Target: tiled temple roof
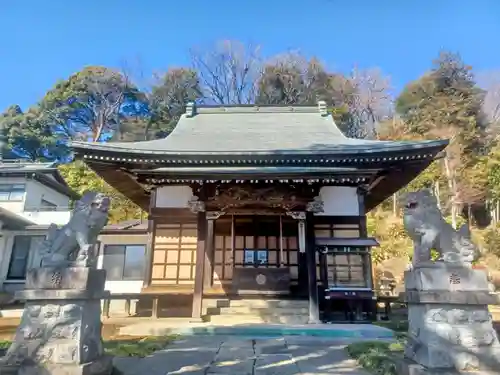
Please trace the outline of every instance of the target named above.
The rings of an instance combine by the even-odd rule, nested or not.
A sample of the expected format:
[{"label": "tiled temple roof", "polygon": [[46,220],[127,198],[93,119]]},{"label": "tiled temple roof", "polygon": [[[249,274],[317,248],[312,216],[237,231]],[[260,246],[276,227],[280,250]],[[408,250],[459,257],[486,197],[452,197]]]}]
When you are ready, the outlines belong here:
[{"label": "tiled temple roof", "polygon": [[445,146],[448,141],[423,141],[417,142],[383,141],[348,138],[339,129],[330,115],[322,107],[306,106],[214,106],[196,107],[192,105],[181,117],[175,129],[165,138],[151,141],[100,143],[73,142],[72,147],[78,153],[89,151],[100,151],[136,155],[179,155],[186,154],[201,155],[288,154],[317,154],[321,153],[336,154],[368,154],[376,152],[394,152]]}]

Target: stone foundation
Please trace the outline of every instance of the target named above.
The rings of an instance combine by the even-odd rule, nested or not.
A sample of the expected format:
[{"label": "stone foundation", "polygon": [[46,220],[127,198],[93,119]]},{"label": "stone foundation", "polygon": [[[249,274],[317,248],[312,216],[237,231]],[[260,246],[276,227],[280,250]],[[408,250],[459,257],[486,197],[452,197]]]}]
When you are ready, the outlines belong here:
[{"label": "stone foundation", "polygon": [[104,355],[101,331],[102,326],[100,318],[101,314],[100,300],[104,295],[105,271],[81,267],[71,267],[69,268],[41,268],[28,271],[25,290],[16,293],[16,298],[26,301],[24,312],[13,343],[0,364],[0,374],[81,375],[107,375],[111,373],[112,366],[111,359]]},{"label": "stone foundation", "polygon": [[487,277],[485,271],[436,262],[417,265],[414,269],[405,273],[405,299],[408,304],[408,314],[409,328],[407,345],[405,349],[405,360],[400,363],[400,373],[409,375],[438,374],[444,375],[459,374],[466,374],[473,370],[475,374],[487,374],[494,369],[500,368],[500,344],[492,323],[491,315],[488,310],[488,304],[498,303],[498,296],[489,294]]},{"label": "stone foundation", "polygon": [[400,375],[498,375],[498,371],[481,370],[479,371],[458,371],[455,369],[433,369],[427,368],[414,362],[407,359],[397,358],[395,361],[398,370],[397,374]]}]

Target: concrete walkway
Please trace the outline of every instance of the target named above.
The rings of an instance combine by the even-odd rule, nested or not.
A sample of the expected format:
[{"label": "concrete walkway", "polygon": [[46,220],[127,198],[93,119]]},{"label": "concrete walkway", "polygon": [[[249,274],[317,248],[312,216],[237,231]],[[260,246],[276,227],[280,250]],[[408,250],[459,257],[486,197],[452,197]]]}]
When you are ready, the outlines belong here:
[{"label": "concrete walkway", "polygon": [[367,375],[367,372],[358,368],[353,360],[348,358],[344,347],[356,339],[345,340],[289,336],[285,336],[277,338],[251,338],[224,336],[192,336],[174,342],[167,348],[143,359],[133,358],[115,358],[115,366],[126,375],[171,375],[175,374],[186,375],[217,374],[240,375],[319,375],[331,374],[344,375]]},{"label": "concrete walkway", "polygon": [[244,324],[235,324],[230,321],[226,324],[194,323],[166,319],[157,321],[145,321],[121,327],[119,331],[121,335],[134,336],[161,336],[171,334],[177,334],[182,336],[205,335],[259,337],[300,336],[317,337],[335,339],[390,339],[394,338],[394,332],[389,329],[375,325],[367,324],[306,324],[296,325],[274,324],[252,324],[248,323]]}]

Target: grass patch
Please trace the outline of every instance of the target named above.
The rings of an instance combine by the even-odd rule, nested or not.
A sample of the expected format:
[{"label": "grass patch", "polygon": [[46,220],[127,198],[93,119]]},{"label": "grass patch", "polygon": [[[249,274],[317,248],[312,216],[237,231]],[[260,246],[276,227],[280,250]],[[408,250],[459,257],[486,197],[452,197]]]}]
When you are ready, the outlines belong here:
[{"label": "grass patch", "polygon": [[125,357],[145,357],[152,354],[157,351],[165,348],[170,343],[175,340],[178,336],[174,335],[169,335],[167,336],[119,339],[119,338],[112,341],[104,341],[104,348],[106,353],[114,356]]},{"label": "grass patch", "polygon": [[[167,335],[169,336],[150,337],[128,338],[120,338],[118,337],[113,340],[108,341],[104,341],[104,349],[107,354],[120,357],[145,357],[152,354],[157,351],[163,349],[179,337],[176,335]],[[11,343],[10,341],[0,341],[0,350],[4,349],[7,350]]]},{"label": "grass patch", "polygon": [[372,323],[375,325],[390,329],[396,332],[408,332],[409,325],[407,320],[391,320],[389,321],[379,321]]},{"label": "grass patch", "polygon": [[2,340],[0,340],[0,350],[3,349],[8,349],[11,343],[10,341]]},{"label": "grass patch", "polygon": [[379,375],[397,375],[396,366],[391,357],[391,355],[399,354],[403,353],[405,341],[402,339],[392,343],[378,341],[354,343],[347,346],[348,354],[354,359],[364,368],[374,374]]}]

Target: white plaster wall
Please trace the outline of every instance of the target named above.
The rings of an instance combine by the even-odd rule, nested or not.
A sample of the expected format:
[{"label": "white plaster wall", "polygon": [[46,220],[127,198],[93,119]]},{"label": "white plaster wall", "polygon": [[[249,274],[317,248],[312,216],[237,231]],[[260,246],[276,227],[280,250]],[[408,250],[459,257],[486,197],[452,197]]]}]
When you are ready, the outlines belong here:
[{"label": "white plaster wall", "polygon": [[[70,215],[70,198],[36,181],[23,178],[10,178],[0,178],[0,184],[26,184],[26,189],[25,196],[23,201],[15,202],[8,202],[0,201],[0,207],[1,207],[26,218],[32,221],[36,224],[43,225],[47,225],[53,223],[62,225],[68,222]],[[58,211],[36,211],[40,208],[42,198],[58,206]]]},{"label": "white plaster wall", "polygon": [[187,208],[189,200],[193,197],[193,193],[191,187],[187,186],[166,186],[157,188],[156,193],[156,207],[169,208]]},{"label": "white plaster wall", "polygon": [[359,201],[356,187],[334,186],[325,186],[320,189],[319,195],[323,201],[324,205],[324,212],[316,214],[322,216],[359,216]]},{"label": "white plaster wall", "polygon": [[132,281],[105,281],[105,290],[109,291],[112,293],[137,293],[141,292],[143,285],[143,280],[134,280]]},{"label": "white plaster wall", "polygon": [[14,213],[19,214],[23,212],[24,208],[24,200],[22,201],[11,201],[13,202],[7,201],[0,201],[0,207],[4,209],[8,210]]},{"label": "white plaster wall", "polygon": [[[24,211],[19,214],[40,225],[47,225],[53,223],[59,225],[63,225],[69,221],[70,216],[70,212],[69,208],[70,204],[70,198],[36,181],[30,180],[26,182],[26,193]],[[41,200],[43,199],[58,206],[58,209],[54,211],[38,211],[41,206]]]},{"label": "white plaster wall", "polygon": [[62,225],[66,224],[69,220],[72,212],[68,210],[62,211],[44,211],[22,212],[17,215],[22,216],[30,220],[36,224],[41,225],[49,225],[53,223],[57,225]]},{"label": "white plaster wall", "polygon": [[26,210],[39,208],[41,204],[41,200],[44,199],[62,208],[67,208],[70,204],[70,198],[65,195],[58,192],[54,190],[49,187],[42,184],[37,181],[29,180],[26,184],[26,191],[25,208]]}]

